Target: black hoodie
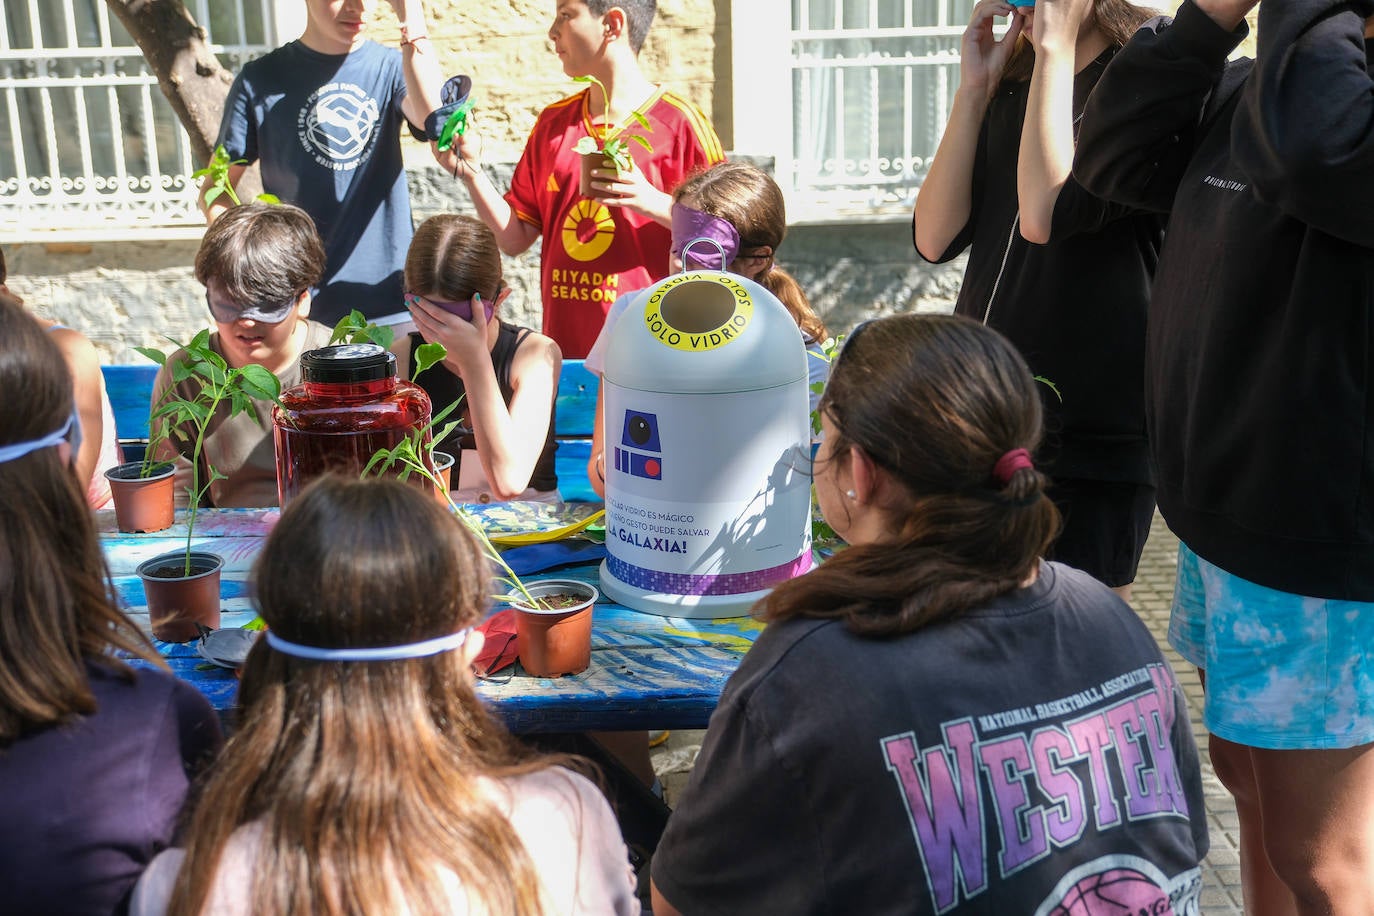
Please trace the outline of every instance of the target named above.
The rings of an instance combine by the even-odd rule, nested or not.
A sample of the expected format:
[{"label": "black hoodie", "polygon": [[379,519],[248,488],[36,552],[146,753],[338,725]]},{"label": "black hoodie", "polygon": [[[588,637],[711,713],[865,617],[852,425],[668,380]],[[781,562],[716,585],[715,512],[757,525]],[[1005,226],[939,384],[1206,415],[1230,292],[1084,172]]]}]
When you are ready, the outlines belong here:
[{"label": "black hoodie", "polygon": [[1226,57],[1245,34],[1244,25],[1228,34],[1188,0],[1173,21],[1157,20],[1144,27],[1109,66],[1087,106],[1076,155],[1075,176],[1091,191],[1120,202],[1172,211],[1148,314],[1146,404],[1161,510],[1172,529],[1199,555],[1234,574],[1272,588],[1308,596],[1374,601],[1374,89],[1362,30],[1374,1],[1290,0],[1260,5],[1258,57],[1237,90],[1231,87],[1248,64],[1226,64]]},{"label": "black hoodie", "polygon": [[[1145,322],[1150,286],[1161,242],[1162,217],[1112,204],[1091,195],[1070,177],[1057,198],[1048,245],[1032,244],[1020,236],[1016,181],[1020,139],[1027,108],[1029,82],[1004,82],[990,103],[981,129],[972,178],[972,201],[969,221],[936,261],[947,261],[972,245],[955,311],[995,328],[1015,344],[1034,373],[1055,386],[1040,385],[1045,412],[1045,436],[1036,456],[1037,465],[1054,476],[1148,484],[1152,481],[1146,442],[1143,393]],[[1077,117],[1115,50],[1111,47],[1075,76],[1073,110]]]}]

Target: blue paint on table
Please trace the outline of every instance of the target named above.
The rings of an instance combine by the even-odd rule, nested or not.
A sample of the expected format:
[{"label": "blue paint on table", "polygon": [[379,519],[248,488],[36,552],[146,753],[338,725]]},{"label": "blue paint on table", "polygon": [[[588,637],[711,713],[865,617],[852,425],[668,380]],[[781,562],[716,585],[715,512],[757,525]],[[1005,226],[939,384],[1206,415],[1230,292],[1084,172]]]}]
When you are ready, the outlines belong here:
[{"label": "blue paint on table", "polygon": [[[602,598],[594,608],[592,665],[584,673],[552,679],[527,676],[518,664],[478,683],[478,694],[518,733],[705,727],[725,683],[762,627],[750,618],[707,620],[659,617],[640,613]],[[221,579],[222,626],[242,626],[254,618],[249,575],[263,539],[280,513],[275,510],[200,510],[193,546],[221,555],[226,560]],[[148,534],[118,533],[111,509],[97,512],[101,538],[120,601],[131,616],[147,630],[147,608],[135,566],[154,555],[186,547],[184,512],[170,530]],[[238,683],[233,671],[212,666],[197,655],[193,644],[156,643],[175,674],[197,687],[223,715],[234,706]],[[583,516],[596,506],[571,504],[561,510],[540,505],[511,503],[471,508],[496,533],[509,532],[512,525],[523,524],[522,530],[549,529]],[[587,565],[524,578],[529,582],[544,578],[574,578],[598,584],[599,566]]]}]

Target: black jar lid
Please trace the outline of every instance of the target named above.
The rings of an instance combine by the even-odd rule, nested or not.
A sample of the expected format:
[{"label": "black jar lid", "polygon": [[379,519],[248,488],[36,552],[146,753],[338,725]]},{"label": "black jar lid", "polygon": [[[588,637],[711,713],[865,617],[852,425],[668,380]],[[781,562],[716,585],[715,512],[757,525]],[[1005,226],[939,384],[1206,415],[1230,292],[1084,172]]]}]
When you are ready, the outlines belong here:
[{"label": "black jar lid", "polygon": [[307,351],[301,356],[301,379],[306,382],[341,384],[356,383],[382,380],[397,376],[395,355],[376,343],[336,345]]}]

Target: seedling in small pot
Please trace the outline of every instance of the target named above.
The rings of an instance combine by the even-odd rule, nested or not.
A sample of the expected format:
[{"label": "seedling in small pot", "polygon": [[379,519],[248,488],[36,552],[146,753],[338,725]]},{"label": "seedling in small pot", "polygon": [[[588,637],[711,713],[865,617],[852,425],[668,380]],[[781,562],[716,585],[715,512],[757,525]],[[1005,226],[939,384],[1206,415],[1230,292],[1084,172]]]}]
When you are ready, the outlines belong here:
[{"label": "seedling in small pot", "polygon": [[[191,483],[187,488],[189,508],[185,566],[185,575],[191,575],[191,548],[198,507],[212,483],[226,477],[207,461],[202,465],[205,440],[211,422],[223,404],[228,406],[227,418],[247,413],[260,423],[253,406],[254,399],[279,403],[281,383],[272,372],[256,364],[231,369],[224,358],[209,346],[209,329],[199,332],[189,343],[179,346],[186,355],[170,366],[172,385],[154,406],[150,418],[150,455],[153,441],[173,440],[190,453]],[[137,351],[163,367],[168,366],[169,356],[156,348],[138,347]],[[178,395],[176,385],[194,379],[196,392],[191,398]]]},{"label": "seedling in small pot", "polygon": [[[654,149],[649,140],[630,125],[592,126],[590,134],[579,139],[574,146],[574,151],[585,157],[599,155],[602,163],[613,166],[619,173],[631,172],[634,167],[630,143],[637,143],[650,153]],[[603,112],[609,114],[609,98],[604,84],[593,75],[573,77],[575,81],[590,83],[598,87],[603,99]],[[647,132],[652,132],[652,126],[646,117],[635,109],[629,114],[635,126]],[[591,189],[585,186],[581,189],[584,195],[590,195]]]}]

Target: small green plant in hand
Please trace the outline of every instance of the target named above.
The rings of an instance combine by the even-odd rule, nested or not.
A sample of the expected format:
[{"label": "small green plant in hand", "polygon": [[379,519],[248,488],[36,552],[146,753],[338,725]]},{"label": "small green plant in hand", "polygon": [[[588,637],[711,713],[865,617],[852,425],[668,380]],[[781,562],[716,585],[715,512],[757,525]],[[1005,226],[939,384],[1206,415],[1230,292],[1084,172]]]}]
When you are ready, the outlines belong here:
[{"label": "small green plant in hand", "polygon": [[[647,152],[652,152],[653,148],[649,140],[627,126],[594,127],[592,133],[579,139],[574,147],[574,151],[583,155],[599,153],[608,161],[612,162],[619,173],[633,170],[630,142],[639,143]],[[609,98],[604,84],[593,75],[573,77],[574,81],[594,84],[600,89],[603,99],[603,112],[609,113]],[[631,117],[637,126],[645,131],[651,131],[652,127],[647,118],[637,110],[631,112]]]},{"label": "small green plant in hand", "polygon": [[[225,419],[245,413],[262,423],[252,404],[255,399],[280,404],[281,382],[272,372],[256,364],[231,369],[222,356],[211,348],[209,329],[200,331],[188,344],[173,344],[185,352],[185,357],[170,365],[172,384],[153,407],[148,425],[156,442],[173,439],[190,462],[191,482],[187,488],[189,508],[184,575],[191,575],[191,548],[198,507],[212,483],[226,477],[207,461],[202,465],[205,439],[212,421],[223,405],[229,407]],[[136,347],[137,351],[164,368],[168,366],[169,356],[156,348]],[[196,393],[188,398],[177,393],[177,386],[189,380],[196,382]]]},{"label": "small green plant in hand", "polygon": [[[229,176],[232,167],[248,165],[247,160],[231,160],[224,146],[220,144],[215,149],[207,166],[192,173],[191,180],[196,181],[209,177],[210,181],[204,193],[204,205],[208,208],[215,200],[225,195],[236,206],[241,204]],[[275,195],[265,193],[255,196],[257,201],[272,204],[280,204],[280,199]]]}]

